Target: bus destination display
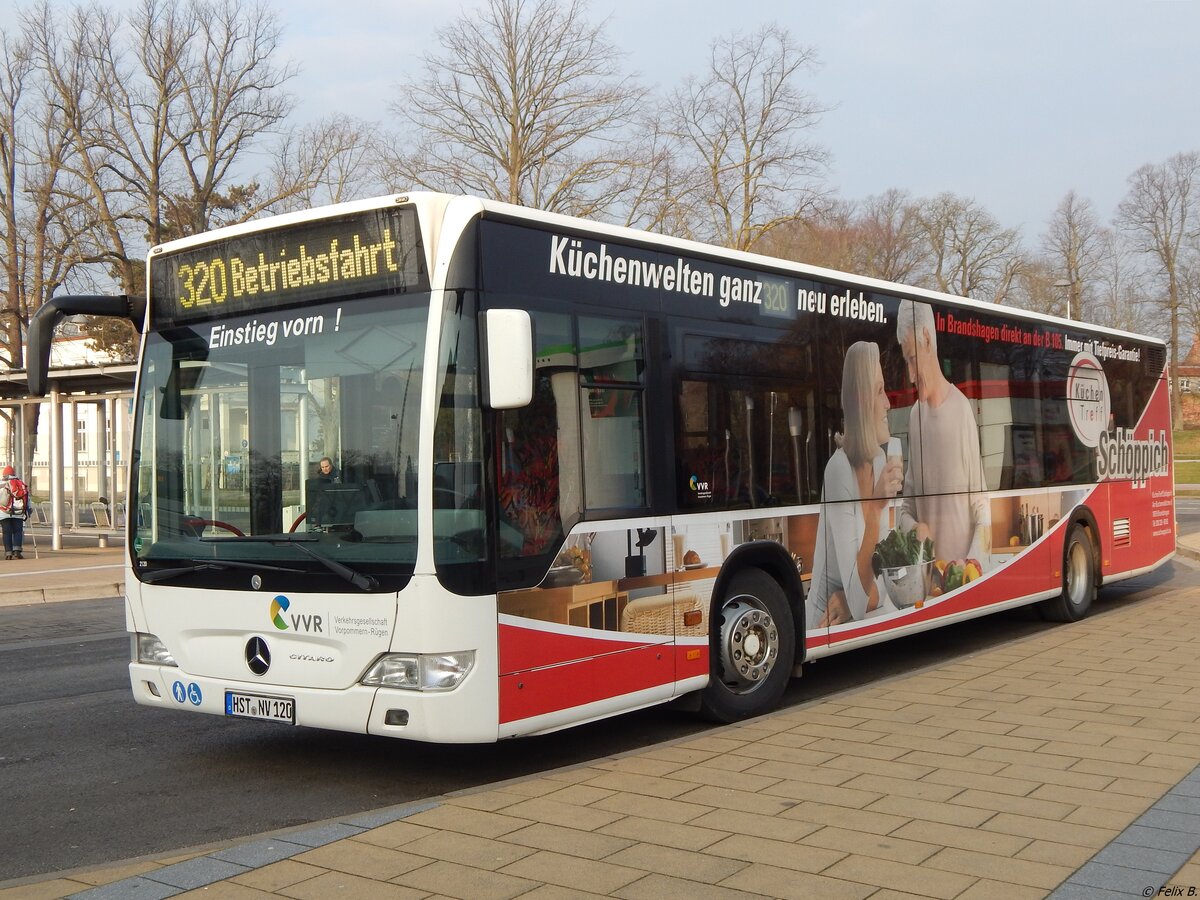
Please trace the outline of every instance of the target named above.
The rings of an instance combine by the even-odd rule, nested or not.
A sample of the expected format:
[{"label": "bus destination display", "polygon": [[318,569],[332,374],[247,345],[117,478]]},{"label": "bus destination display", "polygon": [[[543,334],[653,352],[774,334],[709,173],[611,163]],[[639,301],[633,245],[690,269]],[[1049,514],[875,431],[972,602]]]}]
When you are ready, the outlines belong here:
[{"label": "bus destination display", "polygon": [[227,316],[342,296],[419,289],[424,281],[416,212],[411,209],[384,209],[349,217],[301,224],[293,228],[248,235],[150,259],[150,279],[154,320],[158,327],[220,315]]}]

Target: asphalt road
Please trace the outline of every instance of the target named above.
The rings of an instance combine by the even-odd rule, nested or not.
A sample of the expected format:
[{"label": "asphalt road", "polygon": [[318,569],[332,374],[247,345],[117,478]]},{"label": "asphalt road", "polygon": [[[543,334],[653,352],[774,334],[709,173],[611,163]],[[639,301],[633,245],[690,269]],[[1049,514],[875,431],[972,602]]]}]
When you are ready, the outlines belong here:
[{"label": "asphalt road", "polygon": [[0,610],[0,682],[7,686],[0,698],[0,792],[6,811],[0,819],[0,880],[107,862],[170,849],[197,845],[415,800],[648,743],[704,726],[679,716],[642,717],[618,735],[592,728],[590,744],[582,735],[485,746],[433,746],[352,735],[275,726],[138,707],[131,700],[127,674],[128,644],[120,601],[87,601]]},{"label": "asphalt road", "polygon": [[[128,644],[120,601],[103,600],[0,609],[0,793],[4,806],[0,822],[0,881],[119,861],[149,854],[192,847],[427,798],[461,789],[582,762],[699,732],[709,727],[689,714],[659,707],[556,734],[489,745],[435,746],[144,708],[132,703],[126,669]],[[785,704],[801,704],[863,683],[911,671],[1053,627],[1026,610],[1000,614],[821,661],[790,685]],[[1178,587],[1200,585],[1200,569],[1181,562],[1102,592],[1095,614],[1120,601],[1141,599]]]},{"label": "asphalt road", "polygon": [[1176,498],[1176,518],[1178,526],[1178,534],[1182,535],[1200,531],[1200,498]]}]

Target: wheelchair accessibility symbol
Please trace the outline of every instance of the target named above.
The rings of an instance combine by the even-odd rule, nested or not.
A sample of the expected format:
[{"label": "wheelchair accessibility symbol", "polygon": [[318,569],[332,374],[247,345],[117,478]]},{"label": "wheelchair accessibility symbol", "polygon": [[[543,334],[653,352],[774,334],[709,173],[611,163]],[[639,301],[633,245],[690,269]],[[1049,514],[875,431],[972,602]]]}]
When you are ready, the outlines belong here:
[{"label": "wheelchair accessibility symbol", "polygon": [[185,685],[182,681],[176,680],[172,686],[172,695],[176,702],[181,704],[188,702],[195,706],[200,706],[202,702],[202,691],[200,687],[197,683],[189,683]]}]

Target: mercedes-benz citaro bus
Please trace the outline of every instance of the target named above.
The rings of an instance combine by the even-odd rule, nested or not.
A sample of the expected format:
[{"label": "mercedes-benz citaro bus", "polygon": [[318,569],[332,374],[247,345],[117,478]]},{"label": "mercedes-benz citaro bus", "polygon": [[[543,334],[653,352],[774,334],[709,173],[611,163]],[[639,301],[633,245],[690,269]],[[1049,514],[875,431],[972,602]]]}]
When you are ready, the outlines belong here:
[{"label": "mercedes-benz citaro bus", "polygon": [[1163,342],[858,276],[464,196],[410,193],[262,219],[153,247],[148,256],[147,299],[66,297],[49,301],[30,327],[30,392],[44,393],[53,323],[71,313],[128,316],[142,333],[128,501],[126,596],[134,699],[149,706],[438,742],[480,742],[541,733],[676,699],[721,722],[770,711],[804,662],[1026,603],[1061,621],[1085,616],[1098,586],[1151,570],[1174,553],[1170,417]]}]

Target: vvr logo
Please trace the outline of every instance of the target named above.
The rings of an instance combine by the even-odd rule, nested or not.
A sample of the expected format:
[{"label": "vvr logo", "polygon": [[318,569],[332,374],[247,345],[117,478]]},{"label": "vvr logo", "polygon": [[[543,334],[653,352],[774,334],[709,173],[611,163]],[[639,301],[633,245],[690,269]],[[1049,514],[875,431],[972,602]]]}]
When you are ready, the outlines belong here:
[{"label": "vvr logo", "polygon": [[270,612],[271,619],[275,627],[280,630],[287,630],[288,626],[282,614],[289,608],[290,602],[284,595],[278,595],[271,601]]},{"label": "vvr logo", "polygon": [[286,620],[283,614],[290,608],[290,601],[284,595],[278,595],[271,601],[270,614],[272,623],[278,630],[288,630],[290,621],[292,630],[313,633],[323,633],[323,621],[320,615],[309,615],[291,614]]}]

